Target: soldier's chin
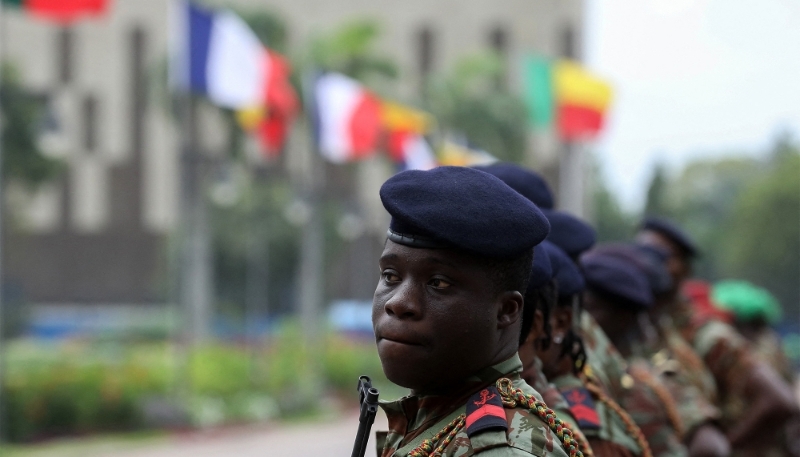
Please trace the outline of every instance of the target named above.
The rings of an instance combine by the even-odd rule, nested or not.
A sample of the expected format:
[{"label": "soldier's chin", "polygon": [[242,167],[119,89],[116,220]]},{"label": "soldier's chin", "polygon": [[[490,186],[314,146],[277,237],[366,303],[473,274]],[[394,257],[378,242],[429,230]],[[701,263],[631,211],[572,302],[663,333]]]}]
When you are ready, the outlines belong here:
[{"label": "soldier's chin", "polygon": [[431,379],[426,379],[425,373],[420,373],[420,367],[407,362],[397,361],[388,361],[382,360],[382,366],[384,373],[389,381],[401,387],[407,388],[411,390],[421,390],[430,383]]}]

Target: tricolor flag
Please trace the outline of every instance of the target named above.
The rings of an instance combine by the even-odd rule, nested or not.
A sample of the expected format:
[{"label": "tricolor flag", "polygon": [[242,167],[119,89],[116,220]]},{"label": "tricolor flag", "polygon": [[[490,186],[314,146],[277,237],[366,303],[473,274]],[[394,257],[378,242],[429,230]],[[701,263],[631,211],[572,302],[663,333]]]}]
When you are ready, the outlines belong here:
[{"label": "tricolor flag", "polygon": [[391,157],[394,161],[402,165],[404,170],[428,170],[436,167],[438,163],[432,149],[424,136],[418,133],[397,131],[393,132],[388,135],[388,150]]},{"label": "tricolor flag", "polygon": [[427,113],[394,102],[381,102],[381,121],[386,134],[387,141],[386,148],[391,158],[405,169],[413,169],[428,170],[437,166],[437,161],[432,149],[424,136],[429,131],[434,122],[432,116]]},{"label": "tricolor flag", "polygon": [[268,70],[265,99],[263,104],[237,111],[237,117],[240,125],[244,129],[257,137],[262,147],[262,152],[269,157],[274,157],[280,153],[285,143],[289,129],[299,109],[299,102],[295,91],[290,82],[291,67],[286,58],[275,52],[268,50]]},{"label": "tricolor flag", "polygon": [[499,160],[487,152],[482,150],[476,150],[460,144],[450,139],[446,139],[442,144],[439,153],[439,164],[447,166],[465,166],[486,165],[497,162]]},{"label": "tricolor flag", "polygon": [[537,127],[549,128],[555,122],[559,136],[566,141],[571,141],[589,138],[595,135],[602,129],[605,114],[611,102],[612,90],[608,83],[593,75],[576,62],[562,60],[554,62],[540,57],[528,57],[525,63],[525,82],[526,90],[525,99],[532,123]]},{"label": "tricolor flag", "polygon": [[290,126],[299,108],[297,96],[289,80],[291,67],[283,56],[267,49],[244,21],[232,12],[207,10],[189,2],[179,1],[175,15],[175,33],[173,39],[173,82],[178,88],[205,95],[216,105],[237,110],[237,117],[242,128],[257,136],[266,155],[275,155],[282,149]]},{"label": "tricolor flag", "polygon": [[17,6],[34,16],[63,23],[69,23],[86,16],[100,16],[106,13],[111,0],[2,0],[3,5]]},{"label": "tricolor flag", "polygon": [[241,18],[229,11],[216,12],[202,8],[189,2],[179,2],[175,17],[173,84],[180,88],[205,95],[218,106],[235,109],[249,108],[260,105],[264,101],[269,61],[265,48],[254,33]]},{"label": "tricolor flag", "polygon": [[374,154],[378,147],[381,131],[381,104],[378,98],[356,81],[344,75],[336,73],[325,73],[317,78],[314,84],[313,99],[317,138],[320,153],[328,160],[335,163],[341,163],[365,158]]}]

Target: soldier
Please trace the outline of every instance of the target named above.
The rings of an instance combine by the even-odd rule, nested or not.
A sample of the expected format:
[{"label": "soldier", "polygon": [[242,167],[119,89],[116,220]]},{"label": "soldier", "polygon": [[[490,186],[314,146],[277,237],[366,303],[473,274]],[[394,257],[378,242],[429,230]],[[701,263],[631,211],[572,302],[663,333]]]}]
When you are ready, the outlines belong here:
[{"label": "soldier", "polygon": [[[709,389],[715,394],[713,377],[707,371],[702,361],[676,331],[657,327],[649,319],[642,319],[640,323],[645,340],[643,345],[637,345],[632,348],[634,355],[648,360],[654,368],[674,399],[683,425],[683,441],[687,446],[690,456],[726,456],[730,454],[730,447],[724,435],[715,423],[721,414],[707,394]],[[652,294],[656,297],[671,285],[671,280],[664,264],[665,257],[656,250],[628,244],[605,244],[597,247],[585,256],[589,258],[593,255],[604,255],[624,261],[638,269],[646,278]]]},{"label": "soldier", "polygon": [[412,394],[394,402],[381,402],[389,423],[389,432],[382,436],[382,456],[439,456],[582,455],[570,429],[542,402],[540,396],[520,378],[522,366],[517,355],[523,299],[531,268],[533,248],[546,237],[549,226],[539,209],[491,175],[470,168],[442,167],[427,171],[405,171],[389,179],[380,190],[381,200],[392,218],[379,264],[381,275],[373,300],[373,324],[382,368],[390,381],[410,389]]},{"label": "soldier", "polygon": [[[703,318],[693,313],[692,304],[679,293],[684,282],[691,276],[693,260],[699,252],[693,241],[673,223],[661,218],[648,218],[642,224],[636,239],[638,243],[663,249],[668,253],[667,264],[673,283],[660,305],[660,313],[669,319],[704,362],[714,378],[719,396],[718,405],[722,413],[720,424],[733,448],[741,451],[750,448],[756,452],[761,449],[760,440],[774,438],[775,434],[798,409],[790,388],[773,369],[755,357],[744,338],[730,326],[715,319]],[[733,407],[738,402],[744,402],[742,408]]]},{"label": "soldier", "polygon": [[586,284],[584,295],[584,307],[594,318],[628,363],[625,374],[621,376],[623,388],[627,389],[620,404],[631,415],[646,437],[654,456],[686,456],[687,451],[681,440],[683,425],[674,400],[649,363],[644,359],[634,356],[635,349],[644,339],[639,322],[642,315],[654,303],[645,275],[626,262],[608,255],[587,253],[581,257],[581,264]]},{"label": "soldier", "polygon": [[[525,297],[527,310],[530,302],[536,302],[535,313],[544,317],[542,327],[523,325],[523,330],[531,328],[530,333],[523,332],[520,351],[525,368],[526,379],[543,392],[546,402],[559,412],[566,408],[570,417],[578,423],[596,454],[607,456],[650,455],[647,443],[636,425],[595,378],[590,379],[582,373],[582,363],[585,359],[577,325],[572,325],[572,300],[582,287],[582,280],[574,264],[564,251],[574,258],[594,244],[595,233],[592,227],[567,213],[553,210],[553,199],[549,188],[539,174],[515,165],[501,163],[477,168],[497,176],[515,190],[542,208],[551,225],[548,241],[541,244],[551,257],[552,268],[558,261],[561,281],[531,282]],[[534,347],[540,356],[547,358],[549,374],[561,377],[561,387],[574,398],[588,392],[587,402],[570,404],[554,386],[545,381],[540,358],[531,353]],[[560,325],[556,340],[551,339],[550,326]],[[570,305],[556,308],[559,293],[565,297],[564,302]],[[559,313],[559,319],[554,320],[549,317],[552,310]],[[581,373],[580,379],[574,373]]]},{"label": "soldier", "polygon": [[745,281],[728,280],[715,283],[712,290],[712,300],[720,308],[729,312],[735,327],[744,337],[750,341],[758,357],[766,362],[787,381],[790,385],[794,384],[794,375],[788,358],[782,348],[779,334],[771,327],[780,321],[782,312],[777,300],[766,290]]}]

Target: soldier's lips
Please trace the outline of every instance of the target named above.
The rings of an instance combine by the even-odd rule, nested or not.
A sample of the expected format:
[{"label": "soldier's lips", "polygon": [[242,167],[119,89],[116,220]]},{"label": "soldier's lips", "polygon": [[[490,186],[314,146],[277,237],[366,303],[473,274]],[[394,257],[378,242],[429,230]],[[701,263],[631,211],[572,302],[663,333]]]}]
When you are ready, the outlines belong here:
[{"label": "soldier's lips", "polygon": [[423,346],[423,339],[415,337],[416,336],[408,332],[393,332],[377,331],[377,341],[379,345],[383,342],[408,346]]}]

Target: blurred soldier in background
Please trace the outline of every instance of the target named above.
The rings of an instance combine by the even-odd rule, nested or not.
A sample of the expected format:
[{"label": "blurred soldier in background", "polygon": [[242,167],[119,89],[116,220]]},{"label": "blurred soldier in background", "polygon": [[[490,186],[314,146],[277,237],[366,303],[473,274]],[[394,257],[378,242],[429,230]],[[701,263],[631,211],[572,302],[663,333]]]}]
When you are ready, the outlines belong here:
[{"label": "blurred soldier in background", "polygon": [[695,312],[691,301],[679,293],[685,281],[692,275],[691,262],[698,255],[698,250],[690,238],[672,223],[663,219],[649,218],[644,221],[636,238],[637,243],[667,251],[667,267],[672,279],[672,285],[664,295],[661,307],[662,317],[667,317],[700,357],[714,378],[719,396],[719,406],[722,414],[720,424],[734,450],[760,452],[765,448],[763,440],[774,440],[777,433],[798,408],[790,388],[769,365],[759,360],[749,347],[746,340],[733,328],[708,314],[702,315]]},{"label": "blurred soldier in background", "polygon": [[666,386],[659,379],[658,374],[646,359],[635,356],[636,347],[643,344],[644,338],[639,322],[641,317],[654,303],[645,275],[634,267],[621,260],[605,254],[594,254],[590,252],[581,257],[581,265],[586,283],[584,295],[584,307],[593,317],[626,361],[625,371],[620,377],[623,390],[620,403],[635,421],[645,435],[654,456],[687,456],[688,452],[681,439],[684,427],[674,400]]},{"label": "blurred soldier in background", "polygon": [[[645,338],[644,344],[633,346],[634,354],[650,361],[662,381],[668,388],[675,401],[684,427],[683,440],[692,456],[725,456],[730,454],[730,447],[725,436],[715,423],[721,415],[706,392],[714,392],[714,381],[704,364],[677,332],[668,325],[658,327],[649,319],[641,319],[639,323]],[[658,308],[658,295],[672,283],[661,254],[652,249],[628,244],[610,244],[599,246],[586,256],[605,255],[627,263],[636,268],[646,277],[656,304],[645,317],[658,316],[652,311]]]},{"label": "blurred soldier in background", "polygon": [[[615,402],[602,384],[585,373],[587,358],[580,335],[579,321],[581,308],[578,304],[583,287],[583,279],[576,266],[565,251],[571,252],[573,259],[595,243],[595,232],[591,226],[564,212],[553,210],[553,196],[544,179],[536,173],[516,165],[499,163],[478,168],[498,177],[515,190],[542,208],[551,225],[549,240],[538,246],[534,261],[534,273],[543,268],[544,260],[538,251],[544,251],[548,272],[552,274],[550,281],[537,280],[533,274],[526,295],[526,311],[530,308],[533,315],[523,319],[520,353],[525,367],[523,374],[526,380],[543,393],[546,402],[558,412],[566,406],[573,420],[578,423],[596,455],[609,456],[651,456],[649,446],[641,431],[626,412]],[[546,383],[547,378],[559,388]]]}]

